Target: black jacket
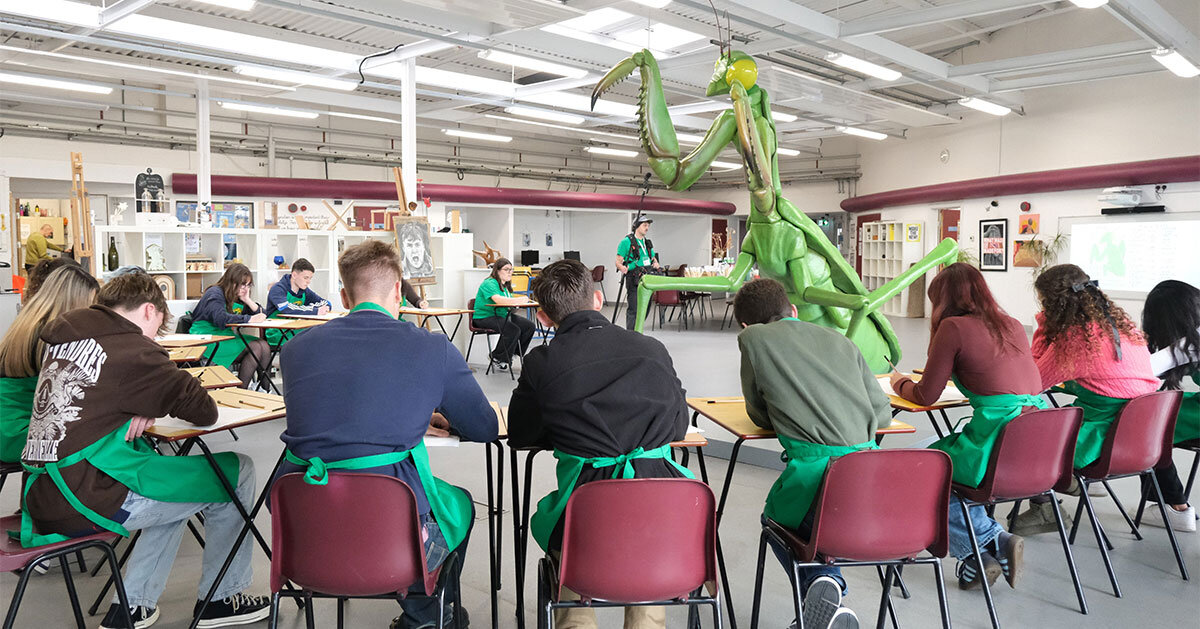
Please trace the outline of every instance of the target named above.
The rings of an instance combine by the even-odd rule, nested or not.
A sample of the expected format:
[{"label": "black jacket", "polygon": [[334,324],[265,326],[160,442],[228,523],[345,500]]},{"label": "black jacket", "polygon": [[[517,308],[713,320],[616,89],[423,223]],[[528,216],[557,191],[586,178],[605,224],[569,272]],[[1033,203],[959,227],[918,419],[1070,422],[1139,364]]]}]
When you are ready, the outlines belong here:
[{"label": "black jacket", "polygon": [[[525,356],[521,375],[508,409],[509,446],[555,448],[580,457],[613,456],[627,453],[640,446],[648,450],[684,438],[688,424],[685,396],[666,348],[656,339],[612,325],[599,311],[580,311],[567,316],[548,345],[536,347]],[[663,459],[635,459],[633,464],[637,477],[680,477],[679,472]],[[580,476],[579,484],[612,477],[612,468],[594,469],[587,465]],[[556,547],[561,538],[561,523],[551,542]]]}]

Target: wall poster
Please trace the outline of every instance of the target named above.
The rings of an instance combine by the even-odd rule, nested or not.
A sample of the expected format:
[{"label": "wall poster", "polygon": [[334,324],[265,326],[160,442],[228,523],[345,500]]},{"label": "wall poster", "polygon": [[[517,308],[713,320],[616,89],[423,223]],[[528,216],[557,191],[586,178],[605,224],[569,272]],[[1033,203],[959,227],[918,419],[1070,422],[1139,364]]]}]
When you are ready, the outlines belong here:
[{"label": "wall poster", "polygon": [[980,220],[980,253],[979,258],[981,271],[1007,271],[1008,267],[1008,218]]}]

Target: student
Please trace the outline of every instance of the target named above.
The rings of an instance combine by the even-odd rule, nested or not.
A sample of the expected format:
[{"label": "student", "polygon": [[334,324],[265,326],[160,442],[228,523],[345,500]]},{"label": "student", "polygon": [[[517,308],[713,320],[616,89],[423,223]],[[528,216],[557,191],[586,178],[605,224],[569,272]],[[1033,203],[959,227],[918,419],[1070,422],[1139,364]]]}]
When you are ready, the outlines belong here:
[{"label": "student", "polygon": [[500,258],[492,266],[491,274],[481,284],[475,297],[473,319],[475,326],[493,330],[500,333],[500,339],[492,353],[491,358],[501,370],[507,369],[514,353],[524,355],[535,330],[535,324],[505,306],[525,303],[525,297],[514,297],[512,293],[512,280],[513,265],[507,258]]},{"label": "student", "polygon": [[264,312],[269,319],[279,314],[321,315],[330,311],[330,302],[320,296],[310,288],[315,272],[313,265],[306,258],[299,258],[293,263],[290,273],[286,274],[276,283],[269,290]]},{"label": "student", "polygon": [[[898,396],[921,405],[934,405],[951,378],[971,403],[974,414],[962,429],[934,442],[931,447],[945,451],[953,461],[953,481],[976,488],[984,477],[997,439],[1005,425],[1027,410],[1046,408],[1040,379],[1023,326],[999,307],[979,270],[962,262],[946,266],[931,282],[928,292],[932,305],[929,348],[923,376],[918,384],[898,372],[891,373],[891,387]],[[1008,533],[978,505],[970,508],[970,522],[980,546],[984,572],[991,586],[1002,573],[1013,588],[1022,574],[1024,539]],[[958,498],[952,496],[949,511],[950,552],[959,560],[958,578],[960,590],[981,588],[980,571],[974,556]]]},{"label": "student", "polygon": [[[890,403],[856,346],[839,332],[798,320],[781,282],[765,278],[746,283],[734,297],[734,317],[744,328],[737,337],[741,356],[741,381],[747,414],[756,425],[775,431],[787,457],[787,466],[769,491],[763,515],[795,531],[808,539],[813,522],[811,509],[830,458],[876,447],[875,431],[891,423]],[[800,584],[804,605],[804,627],[812,629],[850,629],[859,627],[854,611],[840,606],[847,585],[837,567],[801,568]],[[779,549],[772,548],[781,562],[790,568],[790,561]]]},{"label": "student", "polygon": [[[1155,375],[1164,380],[1163,388],[1170,390],[1181,389],[1184,378],[1190,378],[1193,383],[1200,385],[1200,290],[1184,282],[1167,279],[1155,286],[1147,295],[1142,314],[1143,327],[1149,350],[1153,352],[1151,360]],[[1172,460],[1167,467],[1155,469],[1155,473],[1165,500],[1171,507],[1167,512],[1172,528],[1178,531],[1196,532],[1195,509],[1189,503]],[[1175,426],[1174,444],[1200,440],[1200,393],[1192,391],[1183,395]],[[1152,525],[1163,526],[1161,515],[1156,509],[1148,509],[1144,517]],[[1152,498],[1154,493],[1148,479],[1143,479],[1143,497]]]},{"label": "student", "polygon": [[[1098,459],[1110,427],[1124,405],[1131,399],[1158,390],[1159,382],[1152,374],[1149,352],[1141,334],[1126,313],[1109,299],[1080,267],[1070,264],[1060,264],[1047,269],[1034,282],[1041,309],[1036,318],[1038,326],[1033,336],[1032,349],[1044,390],[1064,382],[1066,393],[1076,396],[1072,405],[1084,409],[1077,441],[1074,460],[1075,468],[1085,467]],[[1012,533],[1026,535],[1057,530],[1049,498],[1031,499],[1030,509],[1017,516]]]},{"label": "student", "polygon": [[[160,417],[171,415],[202,427],[217,421],[216,405],[196,379],[176,367],[153,338],[166,328],[167,305],[163,294],[148,273],[136,272],[111,279],[98,294],[97,305],[68,312],[46,326],[41,335],[46,347],[22,461],[27,471],[23,506],[21,543],[27,547],[107,530],[128,536],[133,529],[143,531],[129,559],[124,581],[136,628],[149,627],[160,617],[157,601],[163,590],[189,517],[204,513],[205,542],[198,599],[208,592],[244,523],[209,463],[201,456],[162,456],[138,437]],[[252,581],[249,540],[244,540],[213,599],[201,617],[200,627],[222,627],[264,620],[269,612],[268,598],[244,594]],[[253,502],[255,485],[252,460],[239,454],[218,453],[216,459],[244,505]],[[125,629],[119,604],[114,601],[100,628]]]},{"label": "student", "polygon": [[[286,429],[281,438],[287,446],[286,459],[275,476],[306,470],[311,482],[322,484],[310,462],[319,457],[325,469],[384,474],[400,478],[413,489],[423,526],[427,567],[435,570],[456,548],[464,558],[473,514],[469,493],[432,476],[423,438],[434,412],[441,413],[463,440],[486,443],[497,439],[498,420],[459,351],[442,335],[434,334],[397,319],[401,298],[401,263],[397,251],[386,243],[371,240],[346,249],[337,261],[342,281],[341,299],[349,314],[313,329],[284,344],[280,363],[286,374],[284,396],[289,409]],[[437,625],[437,603],[429,600],[401,601],[405,613],[391,624],[395,628],[415,629]],[[458,575],[452,575],[449,587],[458,588]],[[371,347],[368,353],[346,349]]]},{"label": "student", "polygon": [[45,344],[39,337],[44,327],[63,313],[79,308],[85,308],[93,303],[99,286],[96,280],[78,265],[70,264],[51,273],[36,296],[25,303],[0,343],[0,445],[0,462],[15,463],[20,462],[27,435],[36,384],[41,366]]},{"label": "student", "polygon": [[253,283],[253,275],[244,264],[235,263],[228,266],[218,282],[206,290],[192,311],[193,322],[189,331],[193,334],[218,334],[233,335],[234,339],[220,342],[213,351],[212,363],[230,368],[238,364],[237,372],[244,388],[248,388],[255,371],[259,369],[269,369],[268,361],[270,350],[265,339],[249,338],[244,342],[232,331],[227,329],[230,324],[255,323],[266,320],[266,315],[250,294]]},{"label": "student", "polygon": [[52,272],[63,266],[70,265],[79,266],[75,259],[64,257],[57,257],[40,260],[28,273],[25,286],[22,292],[21,299],[22,304],[28,303],[39,290],[45,281]]},{"label": "student", "polygon": [[[530,523],[533,537],[542,549],[554,555],[561,546],[563,512],[573,489],[592,481],[615,478],[694,478],[691,473],[671,460],[670,443],[684,438],[688,426],[684,393],[667,351],[659,341],[613,325],[600,313],[604,298],[594,288],[589,269],[576,260],[560,260],[544,268],[534,289],[540,309],[537,315],[543,324],[558,328],[551,343],[533,349],[527,357],[508,410],[510,448],[535,446],[553,450],[557,463],[557,489],[539,501]],[[657,607],[625,607],[625,628],[665,627],[665,609]],[[595,628],[596,622],[593,609],[555,610],[555,626],[567,628]],[[612,465],[612,457],[630,456],[628,463]]]},{"label": "student", "polygon": [[422,309],[428,308],[428,301],[422,297],[408,280],[402,280],[402,306],[416,307]]}]

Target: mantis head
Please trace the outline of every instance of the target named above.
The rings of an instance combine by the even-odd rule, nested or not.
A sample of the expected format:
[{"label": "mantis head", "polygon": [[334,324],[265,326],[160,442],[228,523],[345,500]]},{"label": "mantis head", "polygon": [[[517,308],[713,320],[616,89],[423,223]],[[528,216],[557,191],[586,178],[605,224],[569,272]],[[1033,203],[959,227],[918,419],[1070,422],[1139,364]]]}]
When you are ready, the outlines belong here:
[{"label": "mantis head", "polygon": [[751,56],[741,51],[729,51],[720,57],[715,64],[713,76],[706,90],[706,96],[710,97],[720,95],[729,94],[732,82],[741,83],[744,88],[748,90],[757,82],[757,65]]}]

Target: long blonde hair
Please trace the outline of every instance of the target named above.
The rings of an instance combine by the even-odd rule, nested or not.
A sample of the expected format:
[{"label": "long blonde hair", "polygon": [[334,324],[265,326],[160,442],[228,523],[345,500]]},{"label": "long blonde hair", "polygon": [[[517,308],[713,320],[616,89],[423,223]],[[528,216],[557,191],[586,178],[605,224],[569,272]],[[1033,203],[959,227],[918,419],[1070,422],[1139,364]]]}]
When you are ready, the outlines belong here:
[{"label": "long blonde hair", "polygon": [[39,337],[45,325],[67,311],[89,306],[93,303],[99,287],[98,282],[81,267],[74,265],[68,265],[55,270],[49,275],[35,296],[24,305],[0,344],[0,375],[17,378],[36,376],[40,370],[44,344]]}]

